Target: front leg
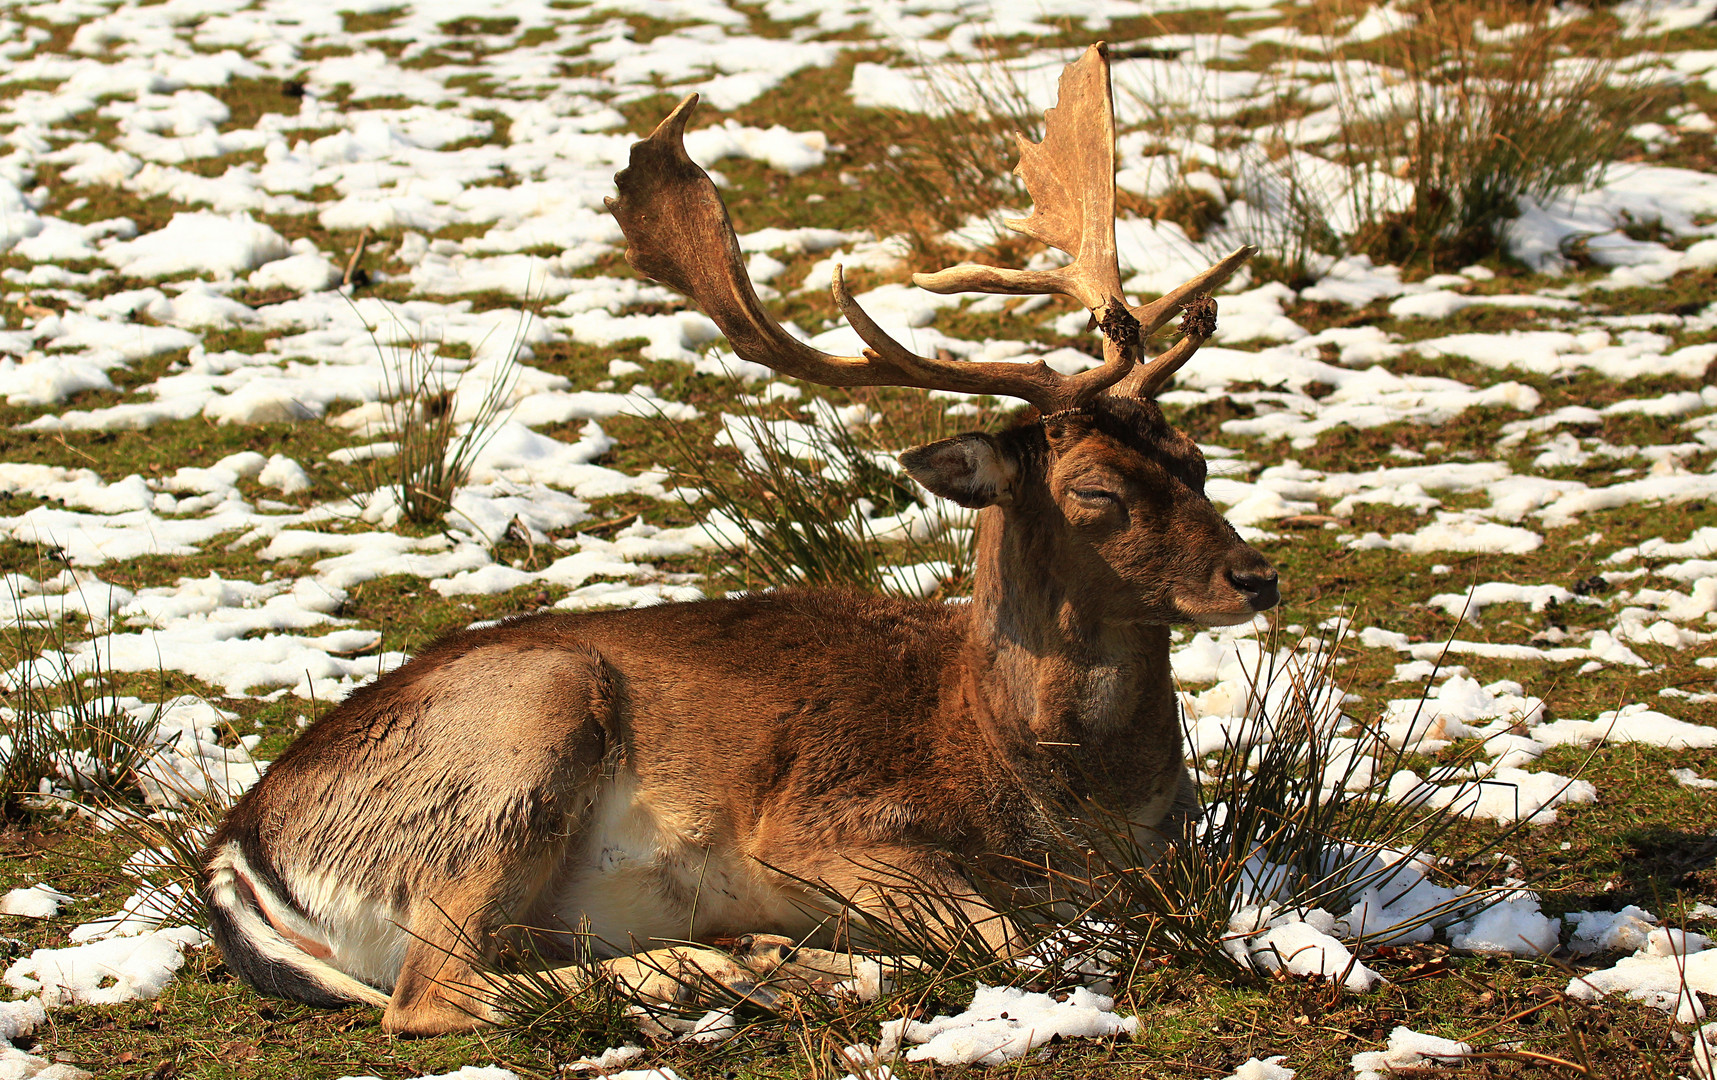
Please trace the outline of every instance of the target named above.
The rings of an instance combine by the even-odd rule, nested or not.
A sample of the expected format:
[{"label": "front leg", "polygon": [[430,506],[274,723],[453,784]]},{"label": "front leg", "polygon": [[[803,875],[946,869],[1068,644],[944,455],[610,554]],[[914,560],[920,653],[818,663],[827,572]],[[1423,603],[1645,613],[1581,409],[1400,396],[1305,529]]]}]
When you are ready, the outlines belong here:
[{"label": "front leg", "polygon": [[490,1003],[500,1013],[524,1011],[545,989],[557,997],[574,997],[600,992],[602,983],[612,984],[626,999],[654,1013],[687,1012],[748,1003],[771,1012],[781,1007],[783,995],[767,985],[768,965],[750,966],[744,953],[731,955],[709,946],[677,945],[594,962],[523,973],[489,973]]},{"label": "front leg", "polygon": [[1202,814],[1198,791],[1189,771],[1183,766],[1177,779],[1173,797],[1167,809],[1154,824],[1146,825],[1135,821],[1131,823],[1130,831],[1141,869],[1148,870],[1156,866],[1170,850],[1177,847],[1184,851],[1186,845],[1195,838],[1197,826]]},{"label": "front leg", "polygon": [[684,1016],[712,1009],[751,1006],[774,1013],[788,1012],[796,1002],[808,996],[843,997],[867,1002],[876,1000],[890,987],[892,974],[906,967],[923,967],[915,958],[894,958],[888,968],[872,957],[802,946],[782,935],[754,934],[735,940],[728,952],[705,946],[674,946],[582,965],[567,966],[529,974],[489,973],[489,1003],[492,1016],[528,1010],[527,1001],[543,990],[546,979],[556,999],[599,992],[599,983],[610,982],[637,1008],[636,1018],[647,1031],[661,1035],[689,1028]]},{"label": "front leg", "polygon": [[780,935],[757,934],[745,936],[734,943],[734,956],[750,969],[766,977],[770,988],[797,996],[812,993],[827,997],[849,997],[866,1003],[879,999],[890,987],[894,976],[904,970],[925,970],[925,965],[915,957],[889,957],[887,965],[872,957],[859,954],[804,946]]}]

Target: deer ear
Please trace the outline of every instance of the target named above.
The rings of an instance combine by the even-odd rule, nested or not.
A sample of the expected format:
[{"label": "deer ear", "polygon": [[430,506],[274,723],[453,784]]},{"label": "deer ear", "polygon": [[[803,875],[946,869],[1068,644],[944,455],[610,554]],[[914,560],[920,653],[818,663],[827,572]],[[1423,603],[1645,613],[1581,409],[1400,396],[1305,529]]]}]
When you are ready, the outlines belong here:
[{"label": "deer ear", "polygon": [[1013,486],[1019,472],[1019,463],[997,438],[985,433],[969,433],[908,450],[899,455],[899,461],[910,475],[932,493],[968,508],[976,509],[1011,501]]}]

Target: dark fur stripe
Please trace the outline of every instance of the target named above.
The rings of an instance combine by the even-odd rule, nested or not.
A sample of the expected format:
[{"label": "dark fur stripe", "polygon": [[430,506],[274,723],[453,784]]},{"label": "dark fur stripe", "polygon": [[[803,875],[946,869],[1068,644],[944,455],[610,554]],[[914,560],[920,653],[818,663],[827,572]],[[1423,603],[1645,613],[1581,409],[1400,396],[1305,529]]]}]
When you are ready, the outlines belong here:
[{"label": "dark fur stripe", "polygon": [[211,935],[230,969],[244,981],[262,993],[322,1008],[339,1008],[352,1003],[352,999],[336,994],[305,972],[289,964],[264,955],[231,921],[228,911],[220,904],[210,902],[208,906]]}]

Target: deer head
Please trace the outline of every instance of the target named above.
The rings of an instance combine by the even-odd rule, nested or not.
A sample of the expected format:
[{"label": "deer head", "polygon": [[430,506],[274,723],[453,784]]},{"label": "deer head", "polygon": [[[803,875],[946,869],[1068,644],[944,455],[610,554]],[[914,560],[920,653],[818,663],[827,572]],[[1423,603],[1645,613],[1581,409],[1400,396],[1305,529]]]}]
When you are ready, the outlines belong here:
[{"label": "deer head", "polygon": [[[1215,304],[1208,296],[1255,252],[1244,246],[1155,301],[1134,307],[1123,296],[1114,231],[1115,132],[1107,53],[1101,42],[1064,70],[1042,144],[1018,137],[1021,156],[1017,169],[1034,201],[1032,216],[1005,224],[1072,257],[1064,268],[1034,271],[965,264],[913,278],[931,291],[1066,295],[1088,309],[1103,333],[1103,363],[1083,373],[1064,377],[1043,363],[971,362],[918,356],[887,335],[852,299],[838,265],[830,287],[834,300],[867,347],[859,358],[825,354],[792,337],[765,311],[747,275],[729,216],[711,180],[685,153],[682,135],[698,100],[691,94],[632,152],[628,167],[616,176],[619,196],[606,202],[628,239],[627,260],[636,270],[689,296],[720,327],[736,354],[786,375],[829,386],[895,385],[1018,397],[1036,406],[1040,416],[1002,434],[973,433],[910,450],[899,459],[912,476],[934,493],[968,507],[987,508],[980,544],[979,592],[987,577],[1035,575],[1086,621],[1106,625],[1189,622],[1215,626],[1243,622],[1277,603],[1276,573],[1216,511],[1204,494],[1205,463],[1194,441],[1168,424],[1152,397],[1215,330]],[[1143,359],[1144,342],[1184,308],[1181,338],[1161,355]]]}]

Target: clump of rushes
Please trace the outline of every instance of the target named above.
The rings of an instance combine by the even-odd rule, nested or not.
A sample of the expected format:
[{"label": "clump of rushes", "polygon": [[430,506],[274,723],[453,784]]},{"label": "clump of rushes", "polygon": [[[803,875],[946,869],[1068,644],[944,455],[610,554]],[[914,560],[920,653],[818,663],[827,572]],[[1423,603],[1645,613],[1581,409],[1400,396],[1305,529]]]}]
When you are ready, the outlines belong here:
[{"label": "clump of rushes", "polygon": [[[1178,221],[1195,241],[1213,231],[1212,249],[1245,242],[1261,249],[1251,272],[1301,287],[1311,284],[1329,258],[1358,253],[1419,270],[1452,270],[1496,254],[1523,197],[1545,204],[1593,186],[1608,163],[1626,157],[1629,129],[1658,110],[1662,94],[1620,70],[1612,42],[1594,39],[1590,24],[1561,17],[1549,0],[1460,0],[1404,4],[1400,29],[1370,41],[1342,42],[1347,31],[1374,6],[1352,0],[1329,0],[1306,15],[1327,41],[1326,60],[1295,62],[1286,72],[1325,78],[1308,96],[1276,84],[1234,128],[1212,127],[1213,102],[1183,103],[1132,85],[1129,90],[1157,149],[1178,175],[1153,205],[1137,207],[1141,215]],[[1224,210],[1199,199],[1178,177],[1187,172],[1186,147],[1210,143],[1225,149],[1226,187],[1236,200]],[[1329,134],[1301,138],[1306,124]]]},{"label": "clump of rushes", "polygon": [[[1067,985],[1104,973],[1123,994],[1134,976],[1159,960],[1232,978],[1252,975],[1227,948],[1231,920],[1242,908],[1267,902],[1282,910],[1325,909],[1339,916],[1353,908],[1367,889],[1377,889],[1392,902],[1422,879],[1444,890],[1445,899],[1371,935],[1373,940],[1397,940],[1423,926],[1471,918],[1525,886],[1519,881],[1460,880],[1451,868],[1498,867],[1490,855],[1528,824],[1473,830],[1460,799],[1447,808],[1432,805],[1429,787],[1397,802],[1384,798],[1389,778],[1406,765],[1409,751],[1389,746],[1379,726],[1340,713],[1343,689],[1336,677],[1337,642],[1303,641],[1292,651],[1266,647],[1252,681],[1249,715],[1204,763],[1199,814],[1185,834],[1168,836],[1141,829],[1104,802],[1098,786],[1069,785],[1066,805],[1051,816],[1064,823],[1060,832],[1044,837],[1041,856],[963,867],[991,907],[1036,942],[1024,959],[999,955],[959,899],[904,874],[881,870],[872,877],[906,909],[937,911],[938,919],[865,920],[850,914],[888,965],[925,977]],[[1474,744],[1455,756],[1453,771],[1463,771],[1483,750]]]},{"label": "clump of rushes", "polygon": [[840,411],[815,398],[802,416],[790,405],[735,393],[736,412],[724,413],[716,450],[664,418],[656,427],[668,446],[674,472],[698,493],[696,509],[705,527],[735,561],[737,584],[748,589],[785,585],[850,586],[913,597],[962,592],[969,586],[971,560],[969,515],[928,495],[898,468],[892,453],[880,447],[878,433],[864,424],[850,425]]},{"label": "clump of rushes", "polygon": [[[105,666],[100,648],[74,652],[73,621],[92,618],[90,604],[103,598],[84,596],[82,583],[74,580],[66,591],[55,593],[30,591],[25,575],[8,575],[7,588],[12,610],[1,614],[0,647],[12,666],[0,672],[0,811],[7,820],[64,809],[53,793],[135,788],[137,773],[155,752],[155,715],[125,708],[111,670]],[[51,564],[41,555],[38,570],[49,579]]]},{"label": "clump of rushes", "polygon": [[[535,1045],[552,1045],[563,1054],[584,1055],[638,1041],[637,1004],[628,998],[617,981],[599,976],[587,922],[554,936],[552,943],[526,938],[506,940],[494,967],[509,976],[471,989],[485,1004],[505,1015],[513,1032]],[[569,986],[563,975],[569,967],[580,967],[590,974]]]},{"label": "clump of rushes", "polygon": [[[205,925],[196,885],[201,849],[234,798],[224,775],[212,776],[210,762],[197,758],[201,784],[179,774],[163,757],[169,747],[159,723],[162,706],[148,706],[122,694],[99,637],[82,649],[76,646],[78,620],[97,631],[111,605],[105,596],[92,596],[68,568],[55,576],[46,555],[38,555],[38,573],[44,580],[31,591],[23,574],[6,581],[12,598],[0,639],[11,668],[0,673],[0,815],[8,821],[74,812],[98,820],[114,851],[127,853],[114,868],[138,887],[120,914],[171,924]],[[158,672],[155,689],[164,691],[166,679]]]},{"label": "clump of rushes", "polygon": [[176,799],[172,806],[148,806],[129,796],[124,789],[103,783],[94,790],[94,814],[115,841],[115,848],[132,852],[116,868],[121,875],[135,884],[136,890],[122,908],[115,921],[133,916],[162,926],[191,925],[206,929],[209,923],[199,886],[203,853],[211,836],[239,795],[226,784],[226,779],[205,761],[198,764],[205,774],[197,797]]},{"label": "clump of rushes", "polygon": [[[1346,691],[1336,674],[1339,642],[1301,640],[1292,650],[1278,650],[1273,639],[1260,652],[1247,717],[1203,764],[1200,817],[1188,836],[1173,837],[1166,854],[1149,869],[1153,837],[1140,838],[1123,817],[1089,800],[1080,831],[1062,838],[1055,863],[1083,868],[1052,874],[1057,892],[1086,899],[1089,946],[1138,968],[1145,955],[1167,955],[1176,962],[1234,972],[1238,962],[1225,948],[1231,918],[1247,904],[1270,903],[1281,909],[1323,908],[1339,915],[1353,907],[1363,891],[1377,887],[1387,896],[1406,892],[1423,874],[1434,886],[1466,886],[1450,897],[1379,933],[1393,940],[1424,925],[1471,917],[1521,888],[1521,883],[1462,882],[1448,868],[1492,863],[1486,856],[1528,826],[1524,821],[1494,830],[1473,830],[1461,799],[1446,807],[1433,806],[1429,787],[1397,802],[1384,797],[1390,777],[1406,766],[1410,751],[1390,746],[1378,724],[1348,717],[1339,710]],[[1476,743],[1453,756],[1453,771],[1462,771],[1483,753]]]},{"label": "clump of rushes", "polygon": [[517,352],[527,325],[522,323],[514,345],[492,370],[473,406],[462,407],[460,389],[471,369],[465,362],[441,357],[434,346],[415,340],[394,349],[387,363],[383,363],[384,397],[390,401],[394,451],[391,456],[372,458],[376,486],[390,489],[403,519],[420,526],[437,524],[449,512],[456,489],[466,483],[478,454],[497,431],[508,406],[517,373]]},{"label": "clump of rushes", "polygon": [[[1415,23],[1372,44],[1375,60],[1399,79],[1383,91],[1354,83],[1345,56],[1331,61],[1341,112],[1338,158],[1359,171],[1384,171],[1412,184],[1406,206],[1386,202],[1384,185],[1357,182],[1352,188],[1358,227],[1349,241],[1352,248],[1392,262],[1449,270],[1496,252],[1504,224],[1516,215],[1523,196],[1543,203],[1590,186],[1623,149],[1629,129],[1657,107],[1657,98],[1636,80],[1618,86],[1616,56],[1579,21],[1556,17],[1558,6],[1546,0],[1509,3],[1498,0],[1423,1],[1410,7]],[[1334,10],[1358,13],[1352,5],[1336,5]]]}]

